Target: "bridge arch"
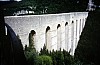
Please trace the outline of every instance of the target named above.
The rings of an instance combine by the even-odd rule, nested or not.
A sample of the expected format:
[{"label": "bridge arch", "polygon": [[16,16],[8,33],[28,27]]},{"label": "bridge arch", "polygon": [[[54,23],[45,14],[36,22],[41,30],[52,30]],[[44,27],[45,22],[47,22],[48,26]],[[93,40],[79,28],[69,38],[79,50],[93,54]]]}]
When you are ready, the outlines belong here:
[{"label": "bridge arch", "polygon": [[50,52],[51,48],[51,37],[50,28],[51,27],[47,26],[45,34],[46,44],[46,50],[47,48]]},{"label": "bridge arch", "polygon": [[34,46],[35,44],[36,39],[35,35],[36,37],[36,32],[33,30],[31,30],[29,34],[29,46],[32,48],[36,47]]},{"label": "bridge arch", "polygon": [[[73,12],[72,13],[68,13],[54,14],[42,15],[22,16],[9,16],[5,17],[5,22],[9,24],[14,30],[16,33],[17,34],[22,35],[20,36],[23,46],[26,44],[28,45],[29,44],[29,40],[26,38],[29,37],[29,32],[31,28],[34,28],[35,32],[36,30],[35,38],[36,36],[36,40],[35,47],[37,51],[40,51],[41,47],[42,49],[44,44],[48,46],[50,46],[46,48],[51,48],[50,45],[47,44],[51,44],[52,45],[52,49],[56,49],[55,50],[57,49],[57,44],[58,46],[58,47],[61,45],[65,45],[65,42],[69,42],[68,43],[69,46],[67,48],[69,47],[69,49],[67,50],[68,52],[71,47],[71,40],[72,36],[71,38],[72,34],[71,36],[72,32],[71,33],[72,29],[72,19],[74,22],[74,30],[75,30],[77,31],[73,34],[75,35],[76,32],[76,37],[77,37],[76,39],[77,41],[76,46],[79,40],[80,34],[79,35],[80,27],[80,19],[83,19],[84,17],[84,25],[86,20],[86,19],[88,15],[88,12]],[[65,41],[65,40],[65,36],[66,38],[69,41]],[[65,47],[63,46],[60,47],[65,49]],[[75,20],[77,19],[77,24]],[[15,23],[17,24],[13,24],[13,22]],[[58,41],[60,44],[58,45]],[[57,34],[62,33],[59,35]],[[68,23],[65,22],[68,21]],[[27,27],[27,28],[24,27],[28,26]],[[26,22],[29,21],[28,23]],[[66,29],[66,34],[65,32]],[[38,37],[38,42],[37,40]],[[21,24],[20,22],[21,20]],[[72,18],[73,17],[75,18]],[[75,36],[74,37],[75,39]],[[59,39],[61,40],[58,40]],[[52,41],[49,41],[50,40]]]},{"label": "bridge arch", "polygon": [[67,23],[66,21],[65,26],[68,25],[68,21]]}]

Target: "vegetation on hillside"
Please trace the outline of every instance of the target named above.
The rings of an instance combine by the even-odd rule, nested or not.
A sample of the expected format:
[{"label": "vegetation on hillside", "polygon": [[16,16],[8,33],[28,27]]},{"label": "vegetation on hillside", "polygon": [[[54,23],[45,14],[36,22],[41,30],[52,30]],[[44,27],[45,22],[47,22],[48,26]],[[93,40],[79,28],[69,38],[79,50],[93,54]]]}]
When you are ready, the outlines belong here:
[{"label": "vegetation on hillside", "polygon": [[28,47],[27,48],[25,51],[25,55],[27,60],[28,65],[96,65],[91,63],[86,63],[82,61],[81,61],[78,59],[70,55],[70,53],[64,50],[62,52],[61,50],[57,51],[52,50],[52,52],[47,50],[45,47],[45,44],[43,48],[44,49],[41,49],[40,53],[36,52],[36,50],[34,49],[32,49]]},{"label": "vegetation on hillside", "polygon": [[55,50],[49,51],[47,50],[45,44],[44,46],[39,53],[37,52],[36,52],[35,48],[26,47],[25,53],[27,60],[27,61],[29,64],[30,65],[34,65],[35,62],[35,65],[49,65],[47,64],[52,65],[99,65],[99,59],[100,61],[99,57],[100,53],[99,48],[100,50],[100,46],[99,42],[100,44],[99,38],[100,40],[100,27],[99,29],[100,25],[100,12],[98,12],[99,10],[98,11],[90,12],[89,11],[88,19],[87,17],[85,28],[84,28],[81,36],[77,47],[75,51],[75,56],[71,56],[69,52],[65,51],[66,50],[61,51],[61,49],[58,51],[53,51]]},{"label": "vegetation on hillside", "polygon": [[23,0],[20,2],[16,2],[6,5],[6,6],[4,10],[5,10],[5,15],[13,15],[13,13],[18,11],[23,10],[34,11],[34,14],[45,14],[60,13],[70,12],[81,11],[86,11],[87,6],[88,4],[88,0],[83,0],[85,1],[81,0]]},{"label": "vegetation on hillside", "polygon": [[100,9],[98,13],[98,11],[90,12],[88,17],[86,23],[85,27],[80,38],[78,46],[75,53],[75,57],[79,59],[81,61],[87,63],[93,63],[91,64],[95,63],[93,64],[98,65],[100,64],[99,62],[100,58],[99,59],[100,51]]}]

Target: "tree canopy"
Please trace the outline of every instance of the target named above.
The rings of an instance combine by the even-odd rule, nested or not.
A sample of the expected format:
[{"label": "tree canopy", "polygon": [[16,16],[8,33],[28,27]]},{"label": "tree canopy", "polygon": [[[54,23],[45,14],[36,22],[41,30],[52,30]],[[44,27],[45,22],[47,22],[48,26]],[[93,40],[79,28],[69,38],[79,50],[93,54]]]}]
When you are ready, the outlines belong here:
[{"label": "tree canopy", "polygon": [[23,0],[20,2],[15,2],[11,4],[9,4],[5,7],[5,11],[6,15],[5,13],[6,16],[8,12],[9,14],[7,15],[13,15],[11,14],[22,9],[26,9],[31,10],[35,12],[34,14],[44,14],[59,13],[63,13],[61,12],[66,13],[67,12],[82,11],[86,11],[87,6],[88,4],[88,0],[83,0],[85,1],[81,0]]}]

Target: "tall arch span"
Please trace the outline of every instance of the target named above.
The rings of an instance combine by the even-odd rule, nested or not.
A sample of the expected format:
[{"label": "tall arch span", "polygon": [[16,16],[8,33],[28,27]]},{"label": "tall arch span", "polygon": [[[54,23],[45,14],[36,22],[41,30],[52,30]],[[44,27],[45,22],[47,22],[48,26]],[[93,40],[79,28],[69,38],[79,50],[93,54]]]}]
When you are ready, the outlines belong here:
[{"label": "tall arch span", "polygon": [[[53,14],[37,15],[32,15],[16,16],[7,16],[5,17],[5,21],[8,25],[12,27],[12,29],[16,32],[14,33],[18,34],[20,37],[24,48],[25,45],[29,45],[29,39],[28,39],[30,31],[33,30],[35,30],[36,34],[35,37],[35,41],[34,45],[37,51],[40,51],[41,48],[43,48],[44,44],[48,44],[47,46],[49,47],[46,47],[50,49],[48,50],[54,50],[52,49],[56,50],[61,47],[62,51],[64,49],[68,51],[68,52],[72,52],[69,54],[74,55],[75,47],[76,49],[79,39],[79,38],[83,29],[85,25],[86,19],[88,16],[88,12],[70,12],[72,13],[67,13]],[[46,35],[48,32],[46,34],[46,29],[49,25],[50,29],[51,30],[48,30],[50,34],[51,35],[47,35],[50,37],[46,37]],[[49,38],[50,43],[47,43],[46,40],[49,40],[45,38]],[[59,29],[60,38],[56,38],[59,37],[58,32],[58,31]],[[59,23],[60,25],[59,27],[58,25]],[[59,44],[56,43],[60,42],[59,43]],[[62,46],[57,46],[60,45]],[[67,21],[67,25],[66,23]],[[58,28],[56,27],[58,26]],[[58,40],[59,39],[61,40]]]}]

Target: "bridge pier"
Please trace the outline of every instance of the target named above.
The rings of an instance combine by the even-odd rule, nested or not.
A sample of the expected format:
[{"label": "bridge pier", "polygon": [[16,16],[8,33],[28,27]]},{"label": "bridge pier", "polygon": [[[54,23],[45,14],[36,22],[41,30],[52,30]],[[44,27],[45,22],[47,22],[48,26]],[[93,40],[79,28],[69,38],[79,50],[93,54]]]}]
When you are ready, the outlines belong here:
[{"label": "bridge pier", "polygon": [[[35,36],[36,38],[35,47],[37,51],[40,51],[41,47],[42,49],[45,43],[46,45],[48,50],[59,50],[61,47],[61,50],[65,49],[66,51],[70,52],[71,55],[74,55],[75,48],[76,48],[78,44],[79,38],[83,29],[85,25],[85,21],[87,21],[82,19],[86,19],[88,15],[88,12],[73,12],[71,13],[67,13],[55,14],[37,15],[33,15],[17,16],[9,16],[5,17],[5,21],[8,25],[12,27],[15,32],[15,33],[19,35],[23,44],[23,48],[27,43],[28,46],[29,42],[28,37],[30,30],[35,30],[36,34]],[[46,32],[46,29],[48,25],[50,28],[51,29]]]}]

